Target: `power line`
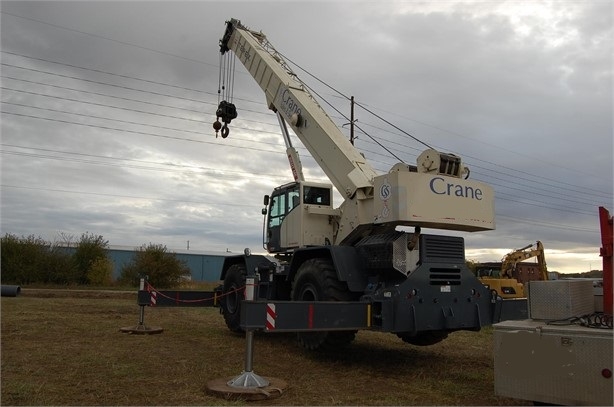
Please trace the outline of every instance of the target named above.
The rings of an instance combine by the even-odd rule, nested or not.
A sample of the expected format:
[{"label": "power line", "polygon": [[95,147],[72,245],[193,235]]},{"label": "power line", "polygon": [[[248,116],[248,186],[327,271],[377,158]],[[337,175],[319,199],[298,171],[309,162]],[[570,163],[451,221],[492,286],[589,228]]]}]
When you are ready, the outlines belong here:
[{"label": "power line", "polygon": [[[216,168],[167,162],[160,162],[145,160],[140,160],[124,157],[115,157],[61,150],[1,143],[0,146],[51,153],[56,153],[78,157],[76,158],[51,155],[28,153],[6,150],[0,150],[1,153],[17,155],[40,157],[40,158],[81,162],[89,164],[98,164],[150,170],[171,171],[179,171],[188,170],[193,171],[197,170],[218,173],[232,173],[243,176],[256,176],[260,177],[264,176],[272,178],[284,178],[279,174],[257,173],[240,171],[223,168]],[[88,158],[96,158],[108,160],[113,162],[104,162],[88,160]],[[145,165],[153,165],[167,167],[171,168],[165,168],[149,167]],[[122,164],[122,162],[135,163],[135,165],[128,165]]]},{"label": "power line", "polygon": [[[569,209],[565,209],[557,208],[551,205],[549,206],[545,206],[534,203],[523,202],[518,200],[508,199],[508,201],[512,201],[528,205],[542,207],[562,211],[575,213],[582,214],[592,215],[585,212],[575,211]],[[40,108],[40,109],[63,113],[75,114],[88,117],[111,120],[106,118],[62,111],[56,109],[52,109]],[[105,127],[101,126],[96,126],[90,125],[88,126],[98,127],[120,131],[128,131],[124,129],[122,129]],[[131,122],[119,120],[116,121],[148,126],[151,126],[144,124],[135,122]],[[21,106],[37,108],[38,107],[24,105],[5,102],[6,103]],[[151,127],[156,127],[166,129],[181,131],[187,131],[183,130],[168,128],[164,128],[160,126],[153,126]],[[62,121],[67,123],[85,125],[82,123],[76,123],[74,122]],[[583,202],[566,199],[565,200],[582,204]],[[508,188],[515,189],[524,192],[526,192],[522,190],[517,188],[506,186]],[[544,196],[554,198],[553,196],[545,194],[538,194]],[[151,133],[138,132],[140,134],[142,134],[155,135]],[[257,149],[255,150],[260,151],[271,151]],[[26,115],[26,116],[35,118],[31,115],[30,115]],[[56,119],[52,119],[55,121],[61,121]],[[45,119],[46,118],[36,117],[37,118]],[[177,138],[181,140],[187,140],[183,139]],[[535,203],[537,201],[531,200]],[[198,134],[200,133],[194,132]]]},{"label": "power line", "polygon": [[[113,119],[106,117],[92,115],[73,112],[68,112],[63,110],[39,107],[17,103],[9,102],[1,102],[5,104],[54,112],[59,113],[76,115],[78,116],[104,120],[117,121],[115,122],[137,125],[150,127],[158,129],[184,132],[196,134],[203,134],[201,132],[156,125],[118,119]],[[594,204],[594,202],[585,202],[562,197],[557,197],[540,192],[533,192],[533,194],[551,198],[556,198],[560,200],[582,204]],[[496,185],[526,193],[526,191],[522,189],[504,185],[490,183]],[[503,179],[490,175],[492,178],[501,180]],[[575,213],[584,213],[582,212],[575,211]],[[252,141],[250,140],[241,140],[244,141]],[[533,205],[537,207],[541,205]],[[566,212],[570,210],[562,210]],[[515,183],[521,185],[523,184],[517,183]],[[520,202],[519,200],[514,202]]]},{"label": "power line", "polygon": [[[227,206],[254,207],[257,205],[240,204],[232,202],[226,202],[222,203],[203,201],[177,199],[173,199],[154,197],[147,197],[134,195],[112,194],[96,192],[80,191],[43,187],[20,186],[16,185],[0,184],[0,187],[5,188],[21,189],[39,191],[55,192],[86,195],[135,199],[155,201],[162,201],[201,204],[216,206]],[[518,223],[522,223],[541,226],[555,229],[570,230],[581,232],[597,233],[596,229],[582,228],[571,225],[555,224],[536,220],[516,218],[503,215],[497,215],[500,217]]]},{"label": "power line", "polygon": [[[15,53],[7,52],[6,53],[23,57],[63,65],[89,70],[96,72],[110,75],[114,75],[119,77],[132,79],[139,80],[149,83],[161,84],[161,85],[174,87],[182,89],[186,89],[193,90],[188,88],[178,87],[174,85],[138,78],[131,77],[124,75],[116,74],[99,70],[89,68],[79,67],[75,65],[65,64],[54,61],[44,59],[40,58],[30,57]],[[66,75],[62,75],[40,70],[16,66],[8,64],[3,64],[10,66],[22,69],[28,69],[36,72],[40,72],[48,74],[61,76],[66,77]],[[128,88],[128,89],[160,95],[161,94],[157,92],[153,92],[145,91],[140,89]],[[110,86],[119,86],[117,85],[93,81],[96,83],[105,85]],[[134,111],[141,113],[150,114],[154,113],[135,110]],[[91,102],[86,102],[82,101],[72,100],[81,103],[93,103]],[[111,108],[116,108],[118,107],[107,105],[102,105]],[[83,80],[82,78],[70,77],[70,78],[79,80]],[[568,199],[566,200],[579,203],[583,203],[584,202],[574,201]],[[10,89],[18,92],[27,92],[14,89]],[[527,192],[526,191],[516,188],[512,188],[523,192]],[[551,195],[541,194],[542,196],[552,197]],[[536,181],[530,180],[526,180],[530,182],[539,183]],[[511,181],[505,181],[508,182],[512,182],[521,185],[520,183]],[[499,166],[498,164],[490,163],[491,165]],[[44,96],[50,97],[52,96],[39,94],[39,95]],[[155,114],[161,116],[167,116],[169,115]],[[169,117],[179,118],[175,116],[171,116]],[[175,97],[175,96],[166,95],[166,96]],[[201,123],[206,123],[201,121],[197,121]],[[519,170],[510,169],[514,171],[518,171]],[[114,129],[120,131],[122,129]],[[494,177],[496,179],[502,179]],[[507,185],[506,188],[510,188]],[[208,103],[206,102],[200,102],[203,103]],[[76,113],[70,113],[73,114],[78,114]],[[382,146],[379,142],[378,144]],[[389,154],[391,152],[388,150]],[[161,128],[160,126],[157,127]]]},{"label": "power line", "polygon": [[[169,97],[169,95],[162,93],[135,88],[114,84],[86,79],[73,76],[55,73],[38,69],[30,68],[6,63],[2,62],[0,65],[20,69],[41,73],[47,74],[69,79],[77,80],[90,83],[101,85],[109,86],[131,91],[142,92],[152,94],[159,96],[164,96]],[[171,97],[186,101],[198,103],[204,103],[200,100],[172,95],[174,96]]]},{"label": "power line", "polygon": [[[112,160],[118,160],[131,162],[161,165],[165,165],[175,167],[186,167],[192,169],[197,169],[213,171],[225,173],[230,172],[252,176],[256,174],[242,172],[229,170],[216,170],[212,168],[197,166],[189,166],[174,164],[162,163],[164,164],[149,161],[103,156],[97,155],[63,151],[7,144],[0,144],[4,146],[48,152],[53,152],[84,157],[102,158]],[[101,165],[159,171],[171,171],[173,170],[151,167],[147,167],[140,165],[130,165],[114,163],[93,161],[79,158],[69,158],[39,154],[0,150],[0,153],[14,155],[26,156],[38,158],[77,162],[87,164]],[[580,211],[562,208],[558,208],[551,205],[547,206],[515,200],[513,195],[512,198],[506,198],[506,201],[518,203],[531,206],[536,206],[559,211],[568,212],[593,216],[594,214]],[[278,175],[270,174],[257,174],[259,176],[264,176],[276,178],[282,178]]]},{"label": "power line", "polygon": [[[203,92],[194,89],[176,86],[176,85],[165,83],[124,75],[88,68],[58,62],[40,58],[32,57],[12,52],[2,51],[2,52],[26,58],[72,67],[85,70],[92,71],[134,80],[182,89],[198,92]],[[465,155],[466,156],[482,162],[487,163],[496,167],[500,167],[508,170],[543,179],[547,181],[583,189],[593,191],[593,195],[612,199],[612,195],[605,194],[601,191],[575,185],[533,174],[507,167],[478,158]],[[140,92],[145,92],[170,97],[176,97],[176,96],[166,94],[162,94],[158,92],[152,92],[118,85],[95,81],[92,82],[109,86],[115,86],[130,90],[134,90]],[[28,68],[2,63],[6,65],[17,68],[30,70],[63,77],[68,77],[64,75]],[[310,73],[297,65],[300,69],[304,71],[309,75],[333,90],[347,99],[347,97],[340,92],[316,78]],[[392,152],[385,147],[373,137],[369,135],[365,132],[377,145],[383,148],[389,154],[393,156]],[[526,178],[522,177],[516,177],[516,179],[523,179],[533,183],[542,184],[550,187],[550,185]],[[365,109],[376,117],[392,126],[389,122],[367,109]],[[215,105],[210,102],[198,101],[191,99],[186,100]],[[579,192],[577,189],[573,190],[565,187],[561,187],[558,189],[565,189],[570,191]],[[90,81],[81,78],[68,76],[69,78],[79,80]],[[510,175],[506,172],[498,171],[494,170],[495,172],[508,176]],[[407,146],[387,140],[387,142],[407,147]],[[406,135],[409,133],[407,133],[395,126],[393,126]],[[382,130],[392,134],[390,130],[379,128]],[[478,168],[482,168],[488,171],[493,171],[483,167],[475,166]],[[339,114],[344,115],[336,109],[335,109]],[[505,181],[509,182],[520,184],[513,181]],[[322,96],[318,95],[321,99],[325,100]],[[209,92],[205,92],[203,93],[213,94]],[[180,99],[187,99],[185,98],[177,97]],[[253,103],[257,102],[249,101]],[[453,134],[457,133],[449,132]]]},{"label": "power line", "polygon": [[[70,112],[63,111],[58,109],[42,108],[9,102],[3,102],[6,104],[27,107],[61,113],[72,114],[92,118],[107,120],[111,120],[126,123],[147,126],[167,130],[182,131],[198,134],[202,133],[187,130],[183,130],[172,128],[141,123],[116,119],[111,119],[103,117]],[[560,209],[551,205],[546,208],[557,210],[582,214],[586,214],[586,212],[574,211],[567,209]],[[560,200],[582,204],[588,204],[590,203],[564,198],[557,198]],[[554,196],[542,193],[536,192],[534,194],[552,198],[556,198]],[[124,129],[112,128],[100,126],[93,126],[120,131],[129,131]],[[523,192],[527,192],[521,189],[508,186],[501,186],[506,188],[513,189]],[[528,205],[543,207],[543,205],[534,204],[523,202]],[[67,123],[86,125],[82,123],[63,121]],[[177,138],[180,140],[190,140],[188,139]],[[55,121],[61,121],[58,119],[52,119]],[[262,150],[256,149],[259,151],[269,151],[267,150]],[[521,201],[516,200],[515,202],[521,203]],[[139,131],[139,134],[146,134],[144,133]],[[35,117],[31,115],[27,115],[25,116]],[[151,133],[147,133],[149,135],[154,135]],[[42,118],[37,116],[36,116],[36,118]],[[170,137],[169,135],[164,137]],[[535,202],[537,201],[531,200]]]},{"label": "power line", "polygon": [[93,68],[88,68],[66,63],[62,63],[47,59],[28,56],[8,51],[1,51],[2,53],[21,57],[26,58],[33,60],[55,64],[88,71],[132,80],[143,82],[150,84],[162,85],[176,89],[184,91],[191,91],[208,94],[211,94],[211,92],[202,91],[194,89],[156,81],[120,74],[114,73]]},{"label": "power line", "polygon": [[[135,134],[183,141],[221,146],[222,144],[201,140],[163,135],[133,130],[123,129],[106,126],[87,124],[52,118],[48,118],[39,116],[4,111],[0,111],[0,113],[17,116],[37,119],[67,124],[89,127]],[[283,152],[261,149],[250,147],[239,147],[251,150],[265,152],[269,153],[284,154]],[[237,146],[227,145],[227,146],[240,148]]]},{"label": "power line", "polygon": [[[80,103],[89,104],[101,107],[123,110],[169,118],[192,121],[203,124],[207,124],[209,122],[177,116],[158,113],[154,113],[137,109],[133,109],[105,104],[85,101],[76,99],[49,95],[36,92],[32,92],[6,87],[0,88],[7,90],[63,100]],[[109,120],[152,127],[167,130],[181,131],[196,134],[202,134],[202,132],[183,130],[167,127],[122,120],[118,119],[111,119],[103,117],[72,112],[61,111],[56,109],[43,108],[32,106],[28,106],[33,108],[71,114],[100,119]],[[502,179],[489,174],[490,178],[497,179],[510,183],[514,183],[523,186],[521,183]],[[525,190],[508,186],[504,186],[499,184],[494,183],[493,185],[498,185],[503,187],[517,190],[522,192],[526,192]],[[563,198],[558,198],[563,200],[584,204],[589,203]],[[538,192],[534,192],[535,194],[554,198],[554,196]],[[27,107],[27,105],[5,102],[3,103]],[[390,142],[399,145],[404,147],[401,143]],[[556,192],[555,193],[566,197],[566,195]],[[279,134],[276,132],[268,132],[272,134]],[[267,132],[264,129],[259,132]],[[529,181],[537,183],[536,181],[528,180]],[[242,129],[249,130],[247,127]],[[246,142],[251,140],[242,140]],[[494,172],[502,173],[495,170]],[[378,154],[373,152],[371,153]]]},{"label": "power line", "polygon": [[[18,103],[5,101],[1,101],[2,104],[29,108],[59,113],[74,115],[84,117],[111,121],[128,124],[144,126],[164,130],[169,130],[194,134],[203,135],[203,131],[196,131],[184,129],[179,129],[171,127],[155,125],[151,124],[119,119],[74,112],[71,112],[63,110],[50,108],[46,108]],[[132,109],[115,107],[113,106],[108,106],[106,107],[129,111],[135,111]],[[170,117],[161,114],[145,112],[139,112],[142,113],[146,113],[158,116]],[[239,141],[254,142],[253,140],[234,138],[234,139]],[[170,116],[173,118],[184,120],[193,120],[180,117]],[[279,144],[264,142],[257,142],[261,144],[277,145]],[[279,134],[274,132],[260,131],[264,133]],[[252,130],[252,129],[241,127],[236,128],[247,130]],[[81,103],[88,103],[90,102],[81,101]],[[1,90],[6,88],[0,87]],[[48,95],[40,95],[44,97]],[[55,97],[61,99],[63,98]]]},{"label": "power line", "polygon": [[[86,90],[51,84],[4,75],[0,75],[0,78],[3,78],[21,82],[55,88],[56,89],[65,90],[83,93],[97,96],[101,96],[120,100],[145,104],[158,107],[162,107],[168,109],[175,109],[193,113],[203,114],[203,110],[197,110],[174,106],[143,100],[112,95],[105,93],[95,92]],[[242,118],[243,121],[253,122],[261,124],[265,124],[276,125],[272,122],[266,122],[253,120]],[[216,103],[204,101],[200,101],[199,103],[205,104],[217,107]],[[241,110],[259,114],[266,114],[255,110],[246,109]],[[170,95],[165,95],[173,99],[176,96]],[[45,95],[51,97],[56,97],[49,95]]]},{"label": "power line", "polygon": [[504,215],[496,215],[500,218],[509,220],[515,223],[521,223],[540,226],[554,229],[569,230],[573,231],[584,232],[599,233],[598,228],[584,228],[571,225],[559,224],[560,223],[555,224],[538,220],[533,219],[529,219],[517,218]]},{"label": "power line", "polygon": [[533,199],[529,199],[530,202],[525,201],[516,199],[517,197],[513,195],[509,194],[501,193],[497,193],[498,198],[507,197],[509,198],[505,198],[505,202],[511,202],[538,207],[555,210],[559,211],[585,215],[590,216],[594,216],[594,213],[584,212],[580,211],[575,208],[567,207],[566,206],[556,207],[550,203],[541,201],[537,201]]},{"label": "power line", "polygon": [[[1,13],[4,14],[23,19],[28,20],[58,28],[106,40],[115,42],[123,45],[135,47],[164,55],[182,59],[188,61],[206,65],[215,66],[214,64],[210,64],[206,62],[181,56],[158,50],[123,41],[119,41],[114,39],[101,36],[86,32],[73,29],[50,23],[9,13],[3,12]],[[34,60],[42,61],[50,63],[54,63],[81,69],[87,69],[93,72],[109,75],[116,75],[117,77],[121,77],[125,79],[131,79],[138,80],[152,84],[175,87],[176,89],[189,90],[199,92],[201,91],[158,82],[139,78],[130,77],[126,75],[115,74],[108,72],[101,71],[101,70],[85,68],[76,66],[77,65],[64,64],[54,61],[46,60],[41,58],[27,57],[17,53],[7,52],[9,54],[20,56],[27,58],[31,58]],[[567,185],[574,188],[581,188],[584,190],[591,190],[591,189],[581,186],[565,183],[566,182],[551,179],[534,174],[527,173],[520,170],[514,169],[479,159],[475,158],[477,160],[499,168],[507,169],[511,171],[523,174],[545,180],[550,183],[553,183]],[[93,127],[98,127],[106,130],[123,131],[127,130],[100,126],[96,126],[73,122],[72,124]],[[176,97],[174,96],[168,95],[136,89],[130,89],[127,87],[123,87],[123,89],[132,90],[140,92],[145,92],[152,94],[169,97]],[[163,137],[165,136],[142,132],[131,132],[133,133],[149,135],[156,137]],[[493,172],[508,175],[506,172],[491,170],[487,168],[483,168],[489,173]],[[543,184],[538,181],[517,177],[531,183],[539,184]],[[205,142],[197,140],[175,138],[173,139],[195,142]],[[115,86],[122,89],[122,86],[98,82],[99,84],[109,86]],[[559,227],[562,225],[556,225],[550,224],[550,227],[557,227],[561,229],[569,229],[569,227]],[[578,192],[580,191],[567,188],[569,189],[565,189],[571,192]],[[12,114],[18,116],[20,115],[16,113],[2,112],[5,114]],[[45,120],[54,120],[52,119],[38,117],[38,119]],[[593,189],[593,191],[603,195],[603,191],[598,191]],[[36,118],[35,116],[22,115],[20,116]],[[210,104],[212,104],[208,102],[197,101],[195,102]],[[523,183],[515,182],[517,185],[524,186]],[[536,224],[532,220],[525,223]],[[32,70],[36,72],[46,73],[45,72],[38,70]],[[85,79],[73,77],[76,80],[83,80]],[[60,75],[57,74],[46,72],[50,75]],[[438,128],[438,127],[431,125],[425,124],[434,128]],[[506,150],[500,147],[494,146],[499,149]],[[22,67],[16,67],[22,69],[29,69]],[[148,103],[144,101],[138,101],[141,103]],[[77,114],[79,113],[74,113],[66,112],[69,114]],[[70,78],[69,76],[65,75],[64,78]],[[164,129],[161,125],[157,128]],[[481,141],[477,141],[484,144],[488,144]],[[174,129],[178,131],[183,131],[185,130]],[[374,155],[379,153],[370,152]],[[442,128],[441,130],[451,132]],[[479,169],[483,167],[475,166]],[[108,97],[112,97],[114,96],[106,95]],[[158,106],[162,108],[167,106]],[[374,140],[375,144],[379,142]],[[266,150],[257,150],[261,152]],[[517,219],[514,221],[523,221]],[[44,109],[42,108],[33,107],[39,109]],[[501,179],[502,181],[509,182],[505,180]],[[506,218],[503,214],[501,217]],[[509,219],[515,219],[513,218],[506,217]],[[68,121],[64,121],[65,123],[69,123]],[[140,124],[135,122],[132,124]],[[245,129],[249,131],[253,129]],[[504,186],[504,188],[508,188],[508,186]],[[54,84],[49,86],[55,86]],[[151,105],[155,105],[152,102]],[[48,109],[46,110],[50,111],[52,110]],[[59,121],[58,119],[53,121]],[[144,123],[139,125],[145,125]],[[212,144],[211,142],[206,144]],[[243,148],[242,146],[237,148]],[[516,190],[520,190],[517,187]],[[550,197],[549,195],[543,195]],[[573,201],[579,203],[579,201]],[[205,92],[203,93],[212,94]],[[385,147],[379,145],[383,148]],[[518,154],[520,153],[512,152]]]},{"label": "power line", "polygon": [[[47,59],[39,58],[16,53],[7,51],[0,50],[0,52],[28,59],[30,59],[78,69],[107,75],[142,82],[149,84],[159,85],[185,91],[185,90],[189,91],[217,97],[217,93],[204,91],[197,89],[180,86],[168,83],[121,74],[75,65],[60,62]],[[17,68],[68,78],[78,80],[111,86],[120,86],[111,84],[92,81],[82,78],[65,75],[21,66],[4,63],[1,65]],[[260,105],[260,103],[252,100],[237,98],[237,100],[248,102]],[[129,90],[133,90],[154,93],[153,92],[130,88]],[[181,98],[173,95],[173,97]]]},{"label": "power line", "polygon": [[42,187],[35,187],[15,185],[0,184],[0,187],[5,188],[21,189],[39,191],[55,192],[86,195],[123,198],[136,199],[154,201],[161,201],[176,202],[208,205],[225,207],[227,206],[248,207],[253,208],[259,205],[254,205],[231,202],[215,202],[191,200],[179,199],[172,199],[156,197],[149,197],[133,195],[113,194],[103,193],[97,192],[79,191]]},{"label": "power line", "polygon": [[[509,170],[509,171],[502,171],[477,165],[471,165],[472,168],[479,168],[484,170],[483,176],[513,184],[519,185],[528,188],[537,190],[536,195],[543,195],[543,190],[536,187],[530,186],[517,181],[521,180],[547,187],[554,188],[551,184],[534,180],[524,177],[510,175],[510,171],[531,175],[548,181],[554,183],[571,186],[594,192],[583,192],[578,189],[574,189],[563,186],[556,186],[558,190],[573,192],[585,195],[590,195],[601,198],[612,198],[612,196],[600,191],[563,182],[532,174],[517,170],[484,160],[479,158],[471,157],[477,161],[486,163],[498,167]],[[390,140],[384,139],[387,143],[408,149],[415,150],[416,152],[415,156],[419,155],[422,151],[416,148],[410,147],[404,144]],[[553,191],[548,191],[561,196],[563,200],[567,200],[569,195],[563,192]],[[491,174],[498,174],[512,178],[512,180],[496,177]],[[488,183],[506,188],[506,186],[488,181]],[[524,192],[530,192],[517,188],[511,188]],[[379,128],[383,131],[390,132],[389,130]],[[579,203],[587,203],[585,202],[575,201]],[[367,126],[378,127],[367,124]],[[393,134],[400,135],[398,133]]]},{"label": "power line", "polygon": [[204,65],[213,66],[212,64],[199,60],[167,52],[124,41],[117,40],[112,38],[106,37],[91,33],[51,23],[40,20],[9,13],[4,11],[0,11],[1,14],[3,14],[18,18],[35,22],[57,28],[85,35],[96,38],[102,39],[124,45],[138,48],[163,55],[169,56]]},{"label": "power line", "polygon": [[[355,104],[383,122],[391,126],[401,132],[405,136],[410,138],[423,144],[429,148],[433,148],[426,143],[398,127],[389,121],[367,108],[365,104],[355,102]],[[299,65],[286,57],[285,55],[281,55],[286,59],[308,75],[348,101],[350,100],[350,98],[330,85],[321,80]],[[518,170],[505,167],[499,164],[489,163],[498,167],[506,168],[527,175],[536,176],[533,174]],[[420,123],[422,124],[445,131],[449,133],[466,137],[457,133],[424,123]],[[568,170],[569,171],[580,172],[582,171],[572,170],[562,166],[557,163],[546,163],[549,165],[554,166]],[[498,149],[506,151],[511,151],[494,145],[478,140],[476,142],[495,147]],[[574,185],[538,176],[537,177],[545,179],[549,181],[573,186]],[[516,154],[534,159],[533,157],[514,152]],[[488,162],[478,158],[471,157],[479,161]],[[591,190],[600,194],[604,193],[602,191]],[[611,193],[608,198],[613,199]],[[588,175],[593,175],[586,172],[584,173]],[[368,136],[373,139],[369,134],[365,133]],[[337,109],[334,110],[341,114]],[[345,120],[349,120],[346,116]],[[331,107],[333,106],[327,102]],[[462,155],[470,157],[464,154]]]}]

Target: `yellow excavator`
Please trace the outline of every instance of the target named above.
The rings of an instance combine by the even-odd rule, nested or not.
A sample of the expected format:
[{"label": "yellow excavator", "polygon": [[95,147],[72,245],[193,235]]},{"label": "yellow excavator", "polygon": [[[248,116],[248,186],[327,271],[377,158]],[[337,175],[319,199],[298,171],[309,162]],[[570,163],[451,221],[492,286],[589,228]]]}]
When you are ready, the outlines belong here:
[{"label": "yellow excavator", "polygon": [[[495,290],[499,296],[505,299],[512,298],[522,298],[526,297],[524,286],[525,283],[531,280],[548,280],[548,275],[544,252],[544,248],[542,242],[537,240],[536,244],[530,244],[522,248],[513,251],[509,253],[502,259],[501,270],[498,276],[479,276],[480,280],[492,290]],[[523,261],[534,257],[537,257],[537,263],[538,273],[536,278],[528,278],[523,281],[519,281],[519,274],[518,265]]]}]

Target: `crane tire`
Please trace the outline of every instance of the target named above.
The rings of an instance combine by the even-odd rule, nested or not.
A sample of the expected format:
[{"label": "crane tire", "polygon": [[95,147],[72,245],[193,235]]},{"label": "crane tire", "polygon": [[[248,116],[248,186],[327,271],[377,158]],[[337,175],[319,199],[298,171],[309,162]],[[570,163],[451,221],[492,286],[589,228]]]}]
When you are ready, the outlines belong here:
[{"label": "crane tire", "polygon": [[396,334],[405,342],[413,345],[420,346],[429,346],[438,343],[447,338],[449,332],[445,331],[424,331],[419,333],[416,335],[411,335],[402,333]]},{"label": "crane tire", "polygon": [[223,296],[220,302],[221,309],[226,325],[231,331],[239,333],[244,332],[240,325],[240,310],[241,302],[245,297],[244,290],[241,288],[245,286],[246,276],[246,267],[242,264],[234,264],[228,268],[223,285]]},{"label": "crane tire", "polygon": [[[291,297],[292,301],[352,301],[357,299],[357,295],[350,292],[346,283],[338,280],[336,271],[331,260],[326,258],[316,258],[305,261],[299,268],[293,283]],[[301,332],[297,334],[298,343],[303,347],[310,350],[336,350],[345,347],[354,340],[357,331],[327,331]]]}]

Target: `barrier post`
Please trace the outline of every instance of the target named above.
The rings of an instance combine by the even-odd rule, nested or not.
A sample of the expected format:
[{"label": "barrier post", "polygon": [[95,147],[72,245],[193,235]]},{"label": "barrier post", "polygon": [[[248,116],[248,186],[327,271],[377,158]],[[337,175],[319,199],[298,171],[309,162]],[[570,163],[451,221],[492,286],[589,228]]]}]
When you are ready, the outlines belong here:
[{"label": "barrier post", "polygon": [[[260,388],[269,386],[270,382],[266,379],[253,372],[253,359],[254,337],[254,330],[246,327],[246,345],[244,370],[241,374],[228,382],[228,385],[235,388]],[[258,275],[254,275],[246,279],[245,297],[245,301],[254,301],[258,287]]]},{"label": "barrier post", "polygon": [[139,334],[158,334],[163,332],[163,328],[159,327],[149,327],[144,324],[144,320],[145,306],[150,305],[150,299],[151,293],[145,289],[146,285],[146,280],[147,276],[143,276],[145,277],[140,278],[139,289],[137,298],[137,302],[140,307],[139,320],[138,324],[136,326],[119,328],[122,333]]},{"label": "barrier post", "polygon": [[[244,323],[246,335],[246,347],[244,365],[244,370],[240,375],[230,379],[218,379],[212,380],[207,383],[208,392],[229,399],[254,400],[262,400],[280,397],[288,385],[285,381],[272,377],[265,378],[255,374],[253,370],[254,342],[254,338],[255,328],[251,327],[249,323]],[[257,267],[251,268],[248,265],[245,289],[245,299],[241,304],[242,313],[244,312],[246,304],[257,301],[259,297],[258,291],[259,283],[259,277]],[[251,254],[249,249],[245,249],[246,264],[249,264],[249,257]]]},{"label": "barrier post", "polygon": [[613,256],[614,252],[613,245],[613,219],[608,210],[604,207],[599,207],[599,211],[602,246],[600,250],[600,255],[603,259],[603,309],[605,314],[612,315],[613,313]]}]

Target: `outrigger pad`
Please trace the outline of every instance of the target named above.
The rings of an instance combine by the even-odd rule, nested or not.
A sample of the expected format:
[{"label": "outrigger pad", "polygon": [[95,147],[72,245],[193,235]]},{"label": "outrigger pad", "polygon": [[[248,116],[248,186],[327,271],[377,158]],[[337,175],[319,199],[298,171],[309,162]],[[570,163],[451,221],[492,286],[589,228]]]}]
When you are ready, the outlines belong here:
[{"label": "outrigger pad", "polygon": [[233,387],[227,384],[235,378],[231,377],[232,378],[216,379],[208,382],[206,391],[211,394],[228,400],[237,400],[252,401],[274,399],[280,397],[287,388],[288,386],[287,382],[276,378],[265,377],[265,379],[269,381],[269,385],[265,387]]},{"label": "outrigger pad", "polygon": [[163,332],[163,328],[159,327],[150,327],[143,325],[135,325],[137,326],[128,327],[124,327],[119,329],[121,333],[138,334],[159,334]]}]

